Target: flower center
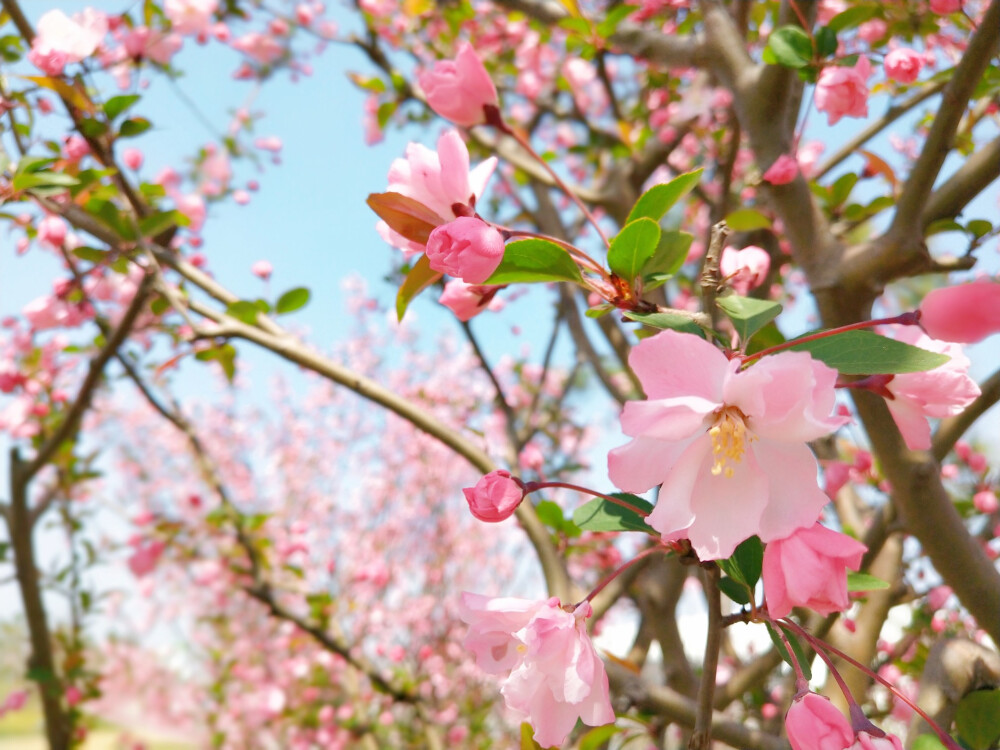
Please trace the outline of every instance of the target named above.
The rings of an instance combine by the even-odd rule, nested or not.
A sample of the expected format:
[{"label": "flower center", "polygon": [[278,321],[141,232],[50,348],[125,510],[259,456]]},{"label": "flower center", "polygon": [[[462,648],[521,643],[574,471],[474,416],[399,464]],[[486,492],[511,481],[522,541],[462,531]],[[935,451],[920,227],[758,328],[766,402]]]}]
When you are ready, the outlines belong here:
[{"label": "flower center", "polygon": [[716,422],[709,430],[715,460],[711,470],[713,475],[722,475],[730,479],[734,474],[734,465],[740,463],[746,448],[747,440],[751,441],[757,439],[752,434],[748,436],[745,420],[745,415],[735,407],[724,407],[717,415]]}]

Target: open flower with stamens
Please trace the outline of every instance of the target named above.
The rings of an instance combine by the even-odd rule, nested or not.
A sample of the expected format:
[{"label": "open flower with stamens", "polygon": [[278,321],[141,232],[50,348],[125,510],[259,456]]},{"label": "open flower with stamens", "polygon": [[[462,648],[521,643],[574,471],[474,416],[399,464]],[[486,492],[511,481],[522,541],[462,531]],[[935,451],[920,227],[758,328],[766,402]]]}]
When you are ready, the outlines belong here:
[{"label": "open flower with stamens", "polygon": [[656,505],[646,521],[667,540],[688,539],[701,560],[728,558],[739,543],[756,534],[765,542],[784,537],[815,522],[828,499],[817,485],[817,462],[806,443],[834,431],[848,420],[831,415],[835,402],[836,371],[801,352],[781,352],[740,371],[740,359],[730,359],[713,345],[695,335],[664,331],[637,344],[628,361],[643,385],[649,400],[626,403],[621,419],[623,431],[634,440],[609,454],[609,475],[618,487],[629,492],[642,492],[662,484]]}]

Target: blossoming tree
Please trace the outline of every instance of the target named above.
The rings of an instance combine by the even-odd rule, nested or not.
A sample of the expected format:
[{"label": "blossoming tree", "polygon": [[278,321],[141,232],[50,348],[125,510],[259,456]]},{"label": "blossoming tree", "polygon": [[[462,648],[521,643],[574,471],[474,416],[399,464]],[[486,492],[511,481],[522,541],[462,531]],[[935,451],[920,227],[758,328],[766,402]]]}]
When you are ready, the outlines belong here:
[{"label": "blossoming tree", "polygon": [[[156,704],[165,723],[184,723],[194,741],[226,747],[492,747],[538,747],[902,748],[994,748],[1000,740],[1000,605],[998,473],[986,457],[997,446],[966,435],[1000,397],[1000,372],[976,382],[963,347],[1000,333],[995,179],[1000,175],[1000,0],[651,0],[635,5],[546,0],[434,3],[361,0],[344,33],[321,4],[178,0],[30,17],[16,0],[3,0],[2,78],[4,214],[18,253],[51,253],[62,270],[48,290],[3,324],[0,427],[12,442],[4,551],[20,591],[31,654],[25,679],[34,684],[52,749],[82,743],[92,713],[113,716],[155,679],[179,695]],[[272,138],[246,139],[244,111],[227,137],[200,150],[191,169],[144,177],[142,77],[176,76],[187,44],[226,45],[242,55],[234,77],[270,85],[282,71],[308,75],[307,43],[355,45],[369,66],[351,79],[369,94],[365,115],[371,141],[392,125],[432,122],[444,132],[411,145],[389,170],[386,191],[367,196],[396,279],[395,316],[436,299],[453,313],[467,346],[438,353],[448,370],[414,355],[397,369],[376,362],[372,332],[336,353],[322,353],[279,321],[310,301],[305,287],[268,300],[218,282],[200,234],[212,202],[251,200],[233,179],[236,162],[281,148]],[[81,499],[126,494],[132,535],[126,560],[153,617],[176,622],[196,645],[194,677],[161,666],[139,642],[93,643],[82,624],[114,612],[88,576],[100,558]],[[258,346],[320,379],[315,392],[280,398],[276,416],[178,401],[162,374],[198,365],[233,380],[243,347]],[[528,284],[532,324],[551,340],[542,360],[506,357],[501,343],[477,336],[477,316],[498,314]],[[40,575],[33,532],[51,515],[64,525],[70,562],[53,579]],[[480,568],[530,577],[542,596],[485,595]],[[591,636],[615,615],[633,623],[634,640],[597,649]],[[57,629],[45,607],[44,585],[70,593],[70,623]],[[363,426],[345,390],[387,411],[384,425]],[[694,590],[700,604],[697,634],[678,627],[679,601]],[[596,443],[606,405],[626,437],[609,449]],[[575,353],[563,362],[554,344],[565,329]],[[22,710],[28,692],[9,694],[0,712]],[[357,318],[380,302],[362,299],[351,308]]]}]

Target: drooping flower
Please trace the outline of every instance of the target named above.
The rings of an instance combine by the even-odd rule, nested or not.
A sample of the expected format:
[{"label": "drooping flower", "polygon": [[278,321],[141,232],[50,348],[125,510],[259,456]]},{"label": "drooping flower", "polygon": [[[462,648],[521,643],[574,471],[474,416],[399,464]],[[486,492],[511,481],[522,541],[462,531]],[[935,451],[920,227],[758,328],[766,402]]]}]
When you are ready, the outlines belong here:
[{"label": "drooping flower", "polygon": [[772,541],[765,548],[762,573],[769,614],[777,618],[786,617],[795,606],[804,606],[824,615],[847,609],[849,605],[846,569],[858,570],[866,547],[857,540],[816,523],[810,528],[798,529],[786,538]]},{"label": "drooping flower", "polygon": [[504,470],[497,470],[484,475],[473,488],[464,488],[463,491],[472,514],[479,520],[493,523],[502,521],[511,516],[524,498],[524,488],[520,481],[512,477],[510,473]]},{"label": "drooping flower", "polygon": [[[394,160],[389,170],[387,191],[399,193],[418,201],[433,211],[445,222],[457,218],[453,205],[472,206],[483,193],[486,185],[497,164],[497,157],[491,157],[470,170],[469,151],[457,130],[445,131],[438,140],[436,153],[419,143],[411,143],[407,146],[405,158]],[[377,231],[388,243],[410,255],[423,251],[424,247],[403,237],[389,228],[383,220],[377,224]]]},{"label": "drooping flower", "polygon": [[945,287],[933,290],[926,295],[919,306],[921,326],[931,338],[957,343],[974,343],[1000,331],[1000,284],[983,279],[966,284]]},{"label": "drooping flower", "polygon": [[845,750],[855,740],[855,734],[849,722],[829,699],[814,693],[807,693],[792,703],[785,717],[785,725],[788,738],[793,750]]},{"label": "drooping flower", "polygon": [[418,81],[430,106],[436,113],[458,125],[467,127],[484,123],[486,119],[484,108],[488,106],[497,107],[498,95],[493,82],[471,44],[462,42],[455,60],[436,60],[431,70],[419,74]]},{"label": "drooping flower", "polygon": [[896,340],[949,356],[949,361],[934,369],[920,372],[897,374],[887,383],[886,388],[893,398],[885,400],[909,450],[928,450],[931,446],[931,432],[927,417],[941,418],[958,414],[980,394],[979,386],[967,375],[971,364],[960,345],[932,339],[915,327],[899,327],[894,333]]},{"label": "drooping flower", "polygon": [[614,722],[615,716],[610,703],[608,679],[602,662],[589,638],[583,621],[593,613],[589,603],[585,602],[568,612],[555,597],[541,603],[513,598],[494,599],[464,592],[459,612],[461,619],[471,627],[464,644],[475,653],[478,666],[491,674],[501,674],[511,670],[501,689],[506,705],[519,719],[528,721],[535,730],[535,740],[544,747],[562,744],[579,719],[592,727]]},{"label": "drooping flower", "polygon": [[461,279],[453,279],[448,281],[438,301],[450,309],[460,321],[467,322],[480,313],[487,309],[496,311],[502,307],[502,303],[496,296],[497,291],[503,287],[477,285],[469,284]]},{"label": "drooping flower", "polygon": [[646,521],[667,540],[688,539],[702,560],[727,558],[740,542],[757,534],[765,543],[814,524],[828,499],[817,485],[817,462],[806,442],[830,433],[848,420],[830,415],[835,403],[836,372],[803,352],[783,352],[765,359],[741,372],[739,359],[730,360],[718,349],[696,336],[666,330],[637,344],[628,361],[642,383],[649,400],[627,402],[622,415],[622,430],[634,440],[609,454],[609,476],[618,487],[629,492],[641,492],[662,484],[656,506]]},{"label": "drooping flower", "polygon": [[814,99],[817,110],[827,113],[829,125],[835,125],[843,116],[858,117],[866,117],[868,113],[867,102],[869,94],[867,80],[871,73],[871,64],[865,56],[861,56],[854,67],[829,66],[823,69],[816,84]]},{"label": "drooping flower", "polygon": [[426,253],[431,269],[462,279],[468,283],[481,284],[491,276],[502,260],[505,246],[503,237],[498,230],[478,217],[460,217],[452,221],[437,227],[431,232],[426,245]]}]

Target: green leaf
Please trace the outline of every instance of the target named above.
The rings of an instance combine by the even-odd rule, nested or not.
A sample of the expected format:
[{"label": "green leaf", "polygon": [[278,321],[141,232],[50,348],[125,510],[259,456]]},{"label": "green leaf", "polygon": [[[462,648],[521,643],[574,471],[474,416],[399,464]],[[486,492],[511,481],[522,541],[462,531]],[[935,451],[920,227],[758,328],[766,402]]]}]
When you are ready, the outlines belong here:
[{"label": "green leaf", "polygon": [[542,523],[556,531],[563,533],[571,537],[575,537],[580,535],[581,531],[573,521],[566,519],[563,510],[559,505],[552,501],[546,500],[541,500],[535,505],[535,509],[538,516]]},{"label": "green leaf", "polygon": [[613,35],[621,22],[638,9],[636,5],[626,5],[622,4],[612,8],[608,11],[607,16],[597,25],[597,32],[600,37],[606,39]]},{"label": "green leaf", "polygon": [[151,128],[152,124],[147,118],[137,117],[124,120],[119,128],[119,137],[125,138],[138,136]]},{"label": "green leaf", "polygon": [[[655,253],[642,270],[643,274],[653,274],[669,276],[677,273],[685,262],[693,240],[693,235],[687,232],[675,231],[662,232]],[[647,284],[645,289],[656,288]]]},{"label": "green leaf", "polygon": [[738,604],[747,605],[751,604],[751,596],[748,587],[744,584],[728,577],[724,577],[719,580],[718,585],[721,591],[729,598]]},{"label": "green leaf", "polygon": [[673,205],[690,192],[699,183],[703,170],[701,168],[679,175],[669,182],[651,187],[640,197],[630,212],[626,221],[627,224],[644,217],[659,221]]},{"label": "green leaf", "polygon": [[747,539],[738,546],[731,557],[725,560],[720,560],[719,565],[727,575],[738,582],[746,584],[751,590],[755,587],[761,575],[764,547],[762,542],[756,535]]},{"label": "green leaf", "polygon": [[396,302],[397,319],[402,320],[411,301],[425,289],[439,280],[444,275],[430,268],[429,260],[426,255],[422,255],[407,274],[397,293]]},{"label": "green leaf", "polygon": [[111,98],[103,105],[102,109],[109,120],[113,120],[140,100],[142,96],[133,94],[134,95],[125,95],[115,96]]},{"label": "green leaf", "polygon": [[275,305],[274,309],[277,314],[287,314],[298,310],[305,306],[310,300],[310,291],[304,287],[298,287],[287,291],[281,295]]},{"label": "green leaf", "polygon": [[946,747],[936,735],[931,733],[919,735],[913,742],[911,750],[946,750]]},{"label": "green leaf", "polygon": [[878,3],[872,3],[867,5],[860,5],[849,8],[833,17],[828,24],[828,28],[836,32],[855,27],[874,17],[878,9]]},{"label": "green leaf", "polygon": [[642,217],[628,223],[611,241],[607,257],[609,266],[612,271],[630,284],[637,278],[644,267],[655,255],[661,236],[660,228],[654,219]]},{"label": "green leaf", "polygon": [[964,229],[978,239],[991,232],[993,228],[992,224],[988,221],[979,219],[969,221]]},{"label": "green leaf", "polygon": [[732,322],[742,343],[746,343],[753,334],[775,319],[781,312],[783,308],[780,304],[769,300],[763,300],[735,295],[731,295],[717,299],[717,305],[727,316]]},{"label": "green leaf", "polygon": [[639,322],[654,328],[675,330],[705,337],[703,330],[688,317],[680,314],[667,312],[645,313],[639,313],[631,311],[623,311],[624,317]]},{"label": "green leaf", "polygon": [[[638,531],[653,534],[657,533],[645,522],[644,517],[633,511],[602,498],[595,498],[576,509],[573,514],[573,521],[580,529],[590,531]],[[634,495],[623,493],[613,493],[614,497],[618,498],[648,514],[653,508],[652,504]]]},{"label": "green leaf", "polygon": [[228,381],[232,383],[235,376],[235,369],[236,349],[230,344],[225,344],[220,346],[198,352],[195,356],[196,359],[202,361],[217,361],[221,366]]},{"label": "green leaf", "polygon": [[949,357],[885,337],[866,330],[853,330],[794,345],[790,348],[795,351],[808,351],[812,357],[845,374],[895,374],[926,371],[940,366],[949,361]]},{"label": "green leaf", "polygon": [[858,181],[858,175],[852,172],[843,175],[836,180],[831,187],[829,203],[830,207],[837,207],[843,204],[847,199]]},{"label": "green leaf", "polygon": [[977,690],[966,695],[958,704],[955,719],[955,727],[961,739],[973,750],[987,750],[995,745],[1000,738],[1000,690]]},{"label": "green leaf", "polygon": [[541,239],[531,238],[508,243],[505,249],[503,258],[499,266],[484,284],[491,285],[508,284],[521,282],[582,281],[580,270],[565,249],[554,243]]},{"label": "green leaf", "polygon": [[239,300],[228,305],[226,311],[227,314],[249,325],[255,325],[258,313],[258,307],[252,302],[244,300]]},{"label": "green leaf", "polygon": [[142,236],[147,237],[155,237],[172,227],[189,223],[189,219],[178,211],[174,210],[158,212],[145,217],[139,221],[139,229]]},{"label": "green leaf", "polygon": [[851,571],[847,571],[847,590],[850,592],[858,592],[880,590],[889,588],[890,584],[884,580],[868,574]]},{"label": "green leaf", "polygon": [[796,26],[783,26],[774,30],[768,38],[767,47],[778,64],[791,68],[804,68],[811,62],[813,55],[813,42],[804,30]]},{"label": "green leaf", "polygon": [[41,187],[53,187],[64,188],[76,185],[79,181],[74,177],[67,174],[52,172],[40,171],[38,172],[20,172],[15,175],[11,183],[15,192]]},{"label": "green leaf", "polygon": [[729,228],[735,231],[751,231],[770,227],[772,223],[768,217],[755,209],[746,208],[734,211],[725,217],[725,221]]},{"label": "green leaf", "polygon": [[79,247],[72,250],[72,254],[82,260],[94,263],[99,263],[104,261],[108,256],[109,252],[105,250],[101,250],[93,247]]},{"label": "green leaf", "polygon": [[835,54],[838,47],[837,32],[828,26],[825,26],[818,29],[815,36],[817,53],[819,57],[824,58],[829,57]]}]

